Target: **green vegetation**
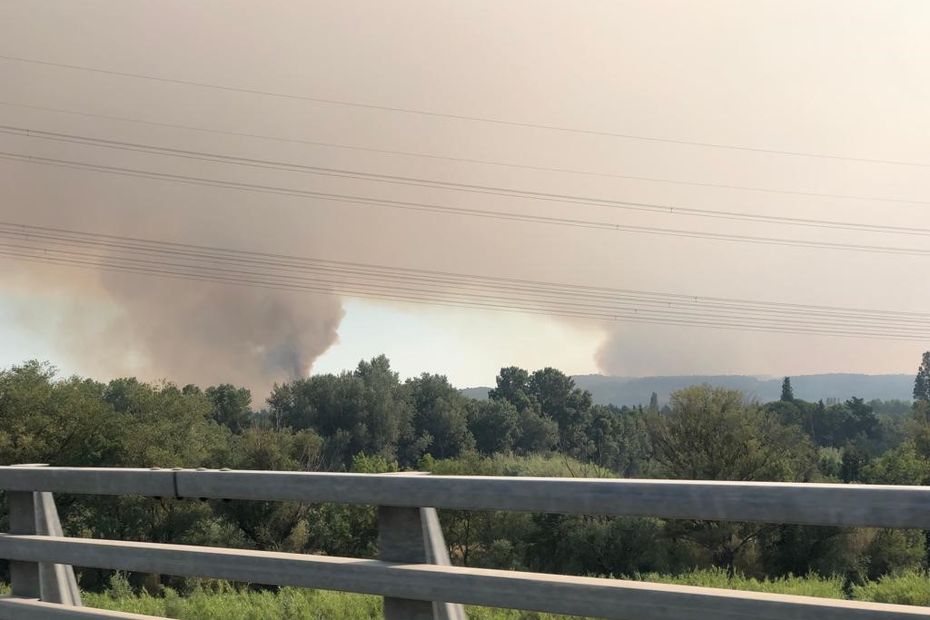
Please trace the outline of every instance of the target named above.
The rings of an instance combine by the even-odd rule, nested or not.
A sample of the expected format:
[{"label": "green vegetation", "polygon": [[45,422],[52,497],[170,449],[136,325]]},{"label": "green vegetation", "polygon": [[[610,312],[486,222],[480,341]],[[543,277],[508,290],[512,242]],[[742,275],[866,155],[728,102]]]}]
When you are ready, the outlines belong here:
[{"label": "green vegetation", "polygon": [[[599,406],[567,376],[551,367],[533,372],[514,367],[502,369],[487,401],[467,399],[442,376],[426,374],[401,382],[384,356],[361,362],[353,372],[315,376],[278,385],[265,403],[256,408],[248,391],[232,384],[207,387],[148,384],[129,377],[102,383],[78,377],[60,378],[50,366],[33,361],[0,371],[0,463],[44,462],[70,466],[182,467],[379,472],[418,468],[436,474],[857,482],[891,484],[930,483],[930,363],[925,359],[915,384],[916,402],[807,402],[795,398],[788,378],[778,402],[750,403],[740,392],[701,385],[680,390],[661,409],[655,397],[644,407]],[[682,581],[690,583],[925,603],[929,538],[926,532],[490,512],[442,511],[440,515],[453,562],[464,565],[572,574]],[[370,557],[378,553],[374,511],[371,507],[261,502],[216,502],[127,497],[61,496],[57,498],[65,531],[72,535]],[[129,575],[130,592],[154,592],[155,596],[106,595],[111,572],[82,569],[79,583],[95,601],[119,600],[192,614],[202,606],[229,605],[239,611],[199,617],[231,617],[261,605],[315,610],[324,617],[337,605],[336,617],[368,617],[376,600],[288,590],[274,595],[262,589],[190,589],[186,580],[165,576]]]},{"label": "green vegetation", "polygon": [[125,587],[99,594],[87,593],[84,597],[85,606],[189,620],[285,620],[352,619],[383,618],[381,598],[370,596],[291,588],[284,588],[277,591],[223,588],[213,591],[198,588],[182,596],[170,588],[159,596],[151,596],[145,593],[133,594],[127,581]]},{"label": "green vegetation", "polygon": [[[263,590],[235,589],[227,584],[214,582],[194,585],[191,591],[182,596],[169,588],[156,597],[145,593],[135,594],[125,577],[117,575],[105,593],[85,594],[85,604],[93,607],[163,616],[185,620],[303,620],[341,619],[354,620],[381,618],[381,599],[373,596],[290,588],[283,588],[277,591]],[[672,577],[652,574],[637,576],[641,580],[681,585],[830,598],[851,598],[855,600],[916,605],[930,605],[930,576],[916,572],[884,577],[879,581],[857,586],[848,597],[844,594],[842,580],[838,578],[802,577],[791,576],[773,580],[759,580],[738,575],[732,578],[718,568]],[[469,617],[478,620],[536,620],[564,618],[556,615],[484,608],[468,608]]]},{"label": "green vegetation", "polygon": [[927,574],[922,574],[914,570],[896,575],[887,575],[875,582],[870,582],[853,588],[852,592],[853,598],[858,600],[908,605],[930,606],[930,579]]}]

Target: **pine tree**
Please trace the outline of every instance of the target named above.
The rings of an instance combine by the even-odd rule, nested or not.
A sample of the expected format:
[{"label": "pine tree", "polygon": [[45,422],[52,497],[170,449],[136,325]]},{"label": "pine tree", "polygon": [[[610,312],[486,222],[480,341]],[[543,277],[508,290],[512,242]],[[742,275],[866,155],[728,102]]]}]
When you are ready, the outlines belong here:
[{"label": "pine tree", "polygon": [[658,397],[656,392],[652,392],[650,399],[649,406],[649,411],[654,412],[658,412],[659,409],[658,404]]},{"label": "pine tree", "polygon": [[930,351],[923,353],[922,360],[915,379],[913,398],[918,401],[930,401]]},{"label": "pine tree", "polygon": [[786,402],[790,402],[794,401],[794,397],[793,390],[789,377],[785,377],[782,384],[781,396],[780,400]]}]

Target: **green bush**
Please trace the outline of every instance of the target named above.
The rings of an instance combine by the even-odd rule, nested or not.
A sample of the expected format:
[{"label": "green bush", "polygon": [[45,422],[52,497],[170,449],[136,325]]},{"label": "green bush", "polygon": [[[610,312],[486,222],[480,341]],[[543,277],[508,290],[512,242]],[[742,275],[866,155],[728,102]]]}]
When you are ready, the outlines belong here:
[{"label": "green bush", "polygon": [[85,604],[93,607],[160,616],[185,620],[321,620],[344,618],[354,620],[383,618],[381,599],[376,597],[324,591],[290,588],[283,588],[277,591],[265,590],[247,590],[213,593],[197,590],[187,597],[180,597],[172,589],[165,589],[164,596],[152,596],[145,593],[116,599],[107,594],[84,594]]},{"label": "green bush", "polygon": [[825,578],[815,575],[803,577],[789,576],[782,578],[761,580],[737,574],[730,579],[724,569],[717,568],[697,571],[677,576],[671,576],[655,574],[645,574],[636,576],[638,580],[681,585],[794,595],[827,598],[844,598],[843,581],[839,577]]},{"label": "green bush", "polygon": [[930,574],[914,570],[905,572],[895,575],[887,575],[882,577],[877,581],[870,582],[852,589],[852,598],[858,600],[907,605],[930,606]]},{"label": "green bush", "polygon": [[[189,596],[179,596],[173,589],[165,588],[161,596],[153,596],[145,592],[133,594],[125,577],[118,576],[111,580],[111,589],[104,593],[85,593],[85,604],[93,607],[169,617],[181,620],[361,620],[382,618],[382,603],[379,597],[346,593],[292,588],[273,590],[236,589],[226,584],[211,583],[208,588],[195,587]],[[842,579],[814,575],[767,580],[740,576],[728,578],[724,570],[714,569],[697,571],[678,576],[651,574],[637,575],[638,580],[681,585],[830,598],[844,598]],[[930,606],[930,576],[922,572],[913,571],[891,576],[853,588],[851,597],[856,600],[913,605]],[[470,607],[468,611],[471,620],[559,620],[568,617],[532,612]]]}]

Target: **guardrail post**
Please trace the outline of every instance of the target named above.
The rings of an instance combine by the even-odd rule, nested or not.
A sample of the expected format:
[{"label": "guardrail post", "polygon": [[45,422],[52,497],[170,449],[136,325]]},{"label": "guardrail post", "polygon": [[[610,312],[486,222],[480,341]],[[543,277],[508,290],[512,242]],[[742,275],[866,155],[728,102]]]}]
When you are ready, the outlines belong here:
[{"label": "guardrail post", "polygon": [[[378,516],[380,559],[393,562],[447,565],[451,564],[435,508],[427,507],[422,508],[378,506]],[[384,602],[385,620],[467,620],[463,606],[457,604],[385,597]],[[417,475],[425,472],[402,472],[406,475]]]},{"label": "guardrail post", "polygon": [[[426,562],[427,552],[424,540],[419,508],[379,506],[378,511],[380,558],[385,561],[414,564]],[[384,597],[384,615],[386,620],[434,620],[433,603],[427,601]]]},{"label": "guardrail post", "polygon": [[[39,562],[16,562],[10,561],[11,589],[14,596],[38,598],[45,602],[74,606],[82,606],[82,602],[72,566]],[[63,532],[53,495],[49,492],[18,491],[8,492],[10,516],[10,534],[33,534],[62,537]],[[46,467],[46,464],[24,464],[17,467]]]},{"label": "guardrail post", "polygon": [[[45,563],[39,563],[40,587],[42,601],[72,606],[83,606],[73,567],[69,565]],[[37,533],[41,535],[61,537],[63,533],[53,494],[49,492],[34,492],[36,528]]]},{"label": "guardrail post", "polygon": [[[427,556],[427,563],[446,566],[451,566],[451,561],[439,520],[437,509],[430,507],[419,508]],[[444,602],[433,602],[434,616],[436,620],[468,620],[463,605]]]},{"label": "guardrail post", "polygon": [[[36,534],[35,501],[35,494],[31,491],[7,492],[9,511],[9,534],[32,535]],[[41,595],[39,568],[38,562],[10,561],[11,595],[18,597],[39,599]]]}]

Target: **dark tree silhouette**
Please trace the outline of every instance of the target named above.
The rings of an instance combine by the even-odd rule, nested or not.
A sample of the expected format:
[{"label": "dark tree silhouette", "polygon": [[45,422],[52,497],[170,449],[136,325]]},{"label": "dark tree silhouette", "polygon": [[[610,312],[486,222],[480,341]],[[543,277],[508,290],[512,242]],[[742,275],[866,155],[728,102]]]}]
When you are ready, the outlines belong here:
[{"label": "dark tree silhouette", "polygon": [[930,351],[923,353],[922,361],[918,370],[915,380],[913,395],[915,400],[920,401],[930,402]]}]

